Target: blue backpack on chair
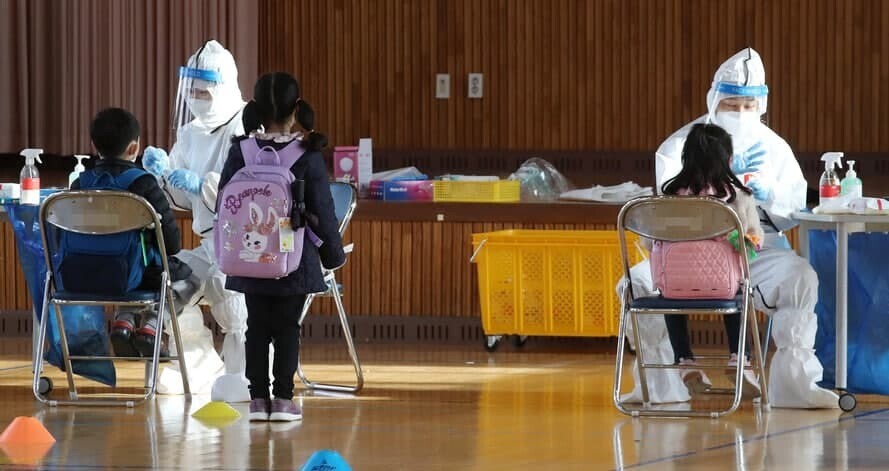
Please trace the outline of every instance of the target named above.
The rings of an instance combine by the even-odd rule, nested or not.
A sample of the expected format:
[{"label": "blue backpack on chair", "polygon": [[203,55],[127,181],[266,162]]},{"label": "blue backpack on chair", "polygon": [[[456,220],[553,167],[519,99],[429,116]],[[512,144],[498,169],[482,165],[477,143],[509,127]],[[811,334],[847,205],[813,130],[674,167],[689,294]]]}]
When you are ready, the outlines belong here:
[{"label": "blue backpack on chair", "polygon": [[[59,243],[60,264],[58,270],[61,289],[81,293],[111,296],[120,296],[137,289],[141,283],[146,266],[160,264],[157,249],[146,247],[142,230],[132,230],[115,234],[97,235],[61,231]],[[115,177],[107,172],[98,173],[94,170],[82,172],[79,179],[81,190],[105,190],[126,191],[135,180],[148,173],[142,169],[132,168]]]}]

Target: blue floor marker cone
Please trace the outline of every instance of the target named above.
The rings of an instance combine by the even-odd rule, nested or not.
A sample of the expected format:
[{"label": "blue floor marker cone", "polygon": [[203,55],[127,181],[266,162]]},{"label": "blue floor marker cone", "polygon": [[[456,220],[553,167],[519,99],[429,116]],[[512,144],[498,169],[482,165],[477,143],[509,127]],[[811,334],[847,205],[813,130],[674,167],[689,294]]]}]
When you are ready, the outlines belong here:
[{"label": "blue floor marker cone", "polygon": [[303,466],[301,471],[351,471],[352,469],[348,463],[335,451],[331,450],[319,450],[312,455]]}]

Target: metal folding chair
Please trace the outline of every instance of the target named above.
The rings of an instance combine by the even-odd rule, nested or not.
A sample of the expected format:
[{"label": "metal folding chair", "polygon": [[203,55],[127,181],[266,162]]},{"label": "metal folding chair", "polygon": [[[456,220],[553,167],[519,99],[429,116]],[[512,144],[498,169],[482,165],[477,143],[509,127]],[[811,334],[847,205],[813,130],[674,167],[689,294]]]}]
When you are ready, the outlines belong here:
[{"label": "metal folding chair", "polygon": [[[759,376],[763,405],[768,406],[766,378],[758,327],[754,313],[752,293],[746,251],[741,251],[742,273],[740,290],[737,297],[731,300],[710,300],[706,299],[684,300],[666,299],[660,296],[637,297],[633,292],[631,282],[625,292],[624,309],[620,317],[613,397],[615,405],[622,413],[633,416],[686,417],[704,416],[714,418],[734,412],[741,402],[744,369],[753,369]],[[719,410],[655,410],[651,408],[645,369],[678,369],[679,365],[646,363],[645,347],[640,340],[637,315],[663,315],[665,314],[722,316],[732,314],[741,314],[741,328],[734,388],[710,388],[709,393],[732,393],[732,403],[728,408]],[[733,209],[720,200],[708,197],[681,197],[660,196],[637,198],[627,203],[620,211],[617,223],[626,280],[631,279],[626,236],[627,230],[645,238],[670,242],[711,239],[724,236],[734,230],[744,234],[741,222]],[[623,369],[623,359],[628,322],[632,323],[636,349],[636,359],[644,404],[641,409],[628,409],[620,399],[620,391]],[[748,323],[754,343],[752,366],[745,366],[744,358]],[[728,355],[696,355],[696,359],[728,359]],[[697,366],[704,369],[726,369],[725,363]]]},{"label": "metal folding chair", "polygon": [[[308,295],[299,319],[299,325],[302,326],[314,299],[319,296],[332,297],[336,306],[342,331],[355,372],[356,382],[354,386],[347,385],[313,382],[308,379],[302,369],[302,354],[298,358],[297,375],[306,387],[312,390],[320,390],[351,393],[358,393],[363,388],[363,374],[357,354],[347,316],[342,301],[342,287],[336,280],[335,272],[340,268],[329,270],[322,268],[324,279],[327,286],[327,291]],[[357,204],[357,192],[352,185],[340,182],[330,182],[330,188],[334,202],[336,215],[339,223],[340,236],[344,235]],[[347,254],[352,252],[353,244],[349,244],[343,248]]]},{"label": "metal folding chair", "polygon": [[[153,208],[145,199],[127,192],[96,190],[57,193],[48,197],[40,208],[40,223],[47,269],[42,312],[35,361],[33,388],[35,397],[42,403],[52,405],[122,405],[132,407],[149,399],[155,395],[162,338],[167,313],[171,313],[170,320],[177,352],[184,352],[175,313],[167,256],[162,256],[161,286],[155,291],[134,291],[121,296],[103,296],[58,289],[52,261],[59,248],[57,238],[49,236],[59,230],[85,234],[104,235],[136,230],[154,230],[160,254],[166,254],[160,218]],[[79,356],[70,354],[61,307],[69,305],[106,306],[134,306],[156,310],[157,324],[153,355],[149,358],[106,356]],[[76,360],[115,360],[146,361],[144,394],[116,393],[114,398],[96,397],[80,398],[74,382],[72,362]],[[56,321],[59,329],[63,366],[66,372],[69,389],[69,400],[50,400],[41,393],[42,350],[45,342],[50,306],[54,307]],[[185,361],[178,361],[186,397],[190,396]],[[182,360],[178,353],[168,360]]]}]

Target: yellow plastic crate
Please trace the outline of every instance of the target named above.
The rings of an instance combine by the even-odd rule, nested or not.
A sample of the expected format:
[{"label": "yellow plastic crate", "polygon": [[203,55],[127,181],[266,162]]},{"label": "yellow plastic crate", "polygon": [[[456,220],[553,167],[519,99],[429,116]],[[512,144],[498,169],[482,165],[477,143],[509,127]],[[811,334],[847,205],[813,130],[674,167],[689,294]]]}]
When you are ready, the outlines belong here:
[{"label": "yellow plastic crate", "polygon": [[518,202],[520,198],[520,183],[516,180],[482,181],[442,181],[434,181],[434,201],[441,202]]},{"label": "yellow plastic crate", "polygon": [[[472,235],[473,248],[478,250],[475,260],[477,264],[483,329],[486,335],[520,335],[605,337],[617,335],[620,303],[615,291],[616,284],[623,274],[617,231],[506,230]],[[637,263],[642,256],[631,244],[628,248],[632,262]],[[637,240],[628,237],[629,245]]]}]

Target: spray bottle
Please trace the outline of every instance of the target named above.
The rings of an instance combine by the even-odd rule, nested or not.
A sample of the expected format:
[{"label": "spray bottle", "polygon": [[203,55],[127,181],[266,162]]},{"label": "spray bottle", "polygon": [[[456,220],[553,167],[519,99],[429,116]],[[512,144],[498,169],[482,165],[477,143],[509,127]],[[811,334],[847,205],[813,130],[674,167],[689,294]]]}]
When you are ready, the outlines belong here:
[{"label": "spray bottle", "polygon": [[837,201],[840,196],[841,186],[839,177],[833,167],[841,167],[841,160],[844,154],[841,152],[828,152],[823,154],[821,160],[825,162],[825,170],[820,179],[819,188],[819,206],[829,205]]},{"label": "spray bottle", "polygon": [[862,181],[857,176],[857,174],[854,169],[855,161],[853,160],[847,161],[849,168],[844,179],[841,180],[841,195],[851,198],[862,198],[863,194]]},{"label": "spray bottle", "polygon": [[29,148],[21,151],[20,155],[24,156],[26,160],[25,166],[21,169],[20,177],[21,193],[20,204],[25,205],[40,205],[40,179],[38,170],[35,163],[42,163],[39,156],[43,153],[43,149],[37,149]]},{"label": "spray bottle", "polygon": [[88,155],[73,155],[77,159],[77,163],[73,171],[69,175],[68,184],[69,182],[69,189],[75,180],[79,178],[81,172],[85,171],[85,167],[82,163],[83,159],[88,159],[92,157]]}]

